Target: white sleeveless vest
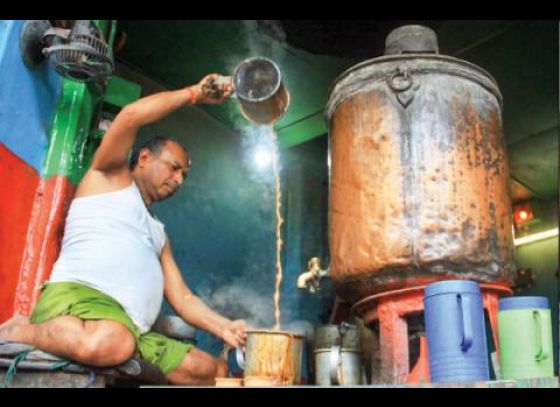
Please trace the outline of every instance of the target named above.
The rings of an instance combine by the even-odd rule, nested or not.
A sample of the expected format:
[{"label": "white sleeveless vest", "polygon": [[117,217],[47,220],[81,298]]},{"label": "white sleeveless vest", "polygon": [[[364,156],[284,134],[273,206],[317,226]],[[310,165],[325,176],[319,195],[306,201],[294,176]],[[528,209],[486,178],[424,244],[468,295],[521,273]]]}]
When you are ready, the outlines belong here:
[{"label": "white sleeveless vest", "polygon": [[97,195],[76,198],[72,201],[67,218],[60,256],[54,266],[50,282],[77,282],[94,288],[112,297],[120,303],[142,333],[148,332],[158,316],[162,304],[164,284],[161,264],[159,259],[165,242],[164,225],[152,217],[146,207],[137,186],[133,180],[132,185],[124,189]]}]

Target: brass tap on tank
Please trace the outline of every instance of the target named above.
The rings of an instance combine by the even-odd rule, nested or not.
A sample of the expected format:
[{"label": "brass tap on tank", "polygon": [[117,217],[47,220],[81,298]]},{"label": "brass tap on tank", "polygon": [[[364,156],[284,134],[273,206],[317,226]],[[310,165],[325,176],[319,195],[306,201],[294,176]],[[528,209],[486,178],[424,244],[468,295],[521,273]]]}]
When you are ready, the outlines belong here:
[{"label": "brass tap on tank", "polygon": [[297,287],[300,289],[307,289],[312,293],[320,289],[320,282],[322,278],[328,276],[329,272],[328,268],[324,270],[320,268],[320,259],[317,257],[312,257],[308,262],[308,266],[307,271],[301,274],[298,278],[297,283]]}]

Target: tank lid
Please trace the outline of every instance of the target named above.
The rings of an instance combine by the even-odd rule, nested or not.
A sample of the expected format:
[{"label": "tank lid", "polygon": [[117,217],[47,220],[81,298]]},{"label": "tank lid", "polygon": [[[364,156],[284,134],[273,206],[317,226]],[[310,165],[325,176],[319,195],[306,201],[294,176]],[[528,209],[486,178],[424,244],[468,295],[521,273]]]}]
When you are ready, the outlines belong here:
[{"label": "tank lid", "polygon": [[385,45],[385,55],[389,55],[413,53],[427,53],[438,54],[439,52],[437,37],[436,33],[431,29],[427,27],[419,25],[405,25],[391,31],[386,38]]},{"label": "tank lid", "polygon": [[430,284],[425,289],[425,297],[443,294],[476,294],[480,295],[480,288],[477,282],[465,280],[448,280],[446,281],[442,281]]},{"label": "tank lid", "polygon": [[499,310],[527,309],[549,309],[549,301],[547,297],[531,296],[526,296],[522,297],[512,297],[499,300]]}]

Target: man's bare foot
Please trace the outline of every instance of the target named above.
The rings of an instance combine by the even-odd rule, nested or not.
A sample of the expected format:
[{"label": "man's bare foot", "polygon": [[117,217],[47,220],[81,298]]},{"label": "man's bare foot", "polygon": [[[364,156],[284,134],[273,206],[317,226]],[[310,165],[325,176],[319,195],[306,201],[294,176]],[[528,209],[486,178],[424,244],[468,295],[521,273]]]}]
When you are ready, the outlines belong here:
[{"label": "man's bare foot", "polygon": [[21,314],[16,313],[9,319],[0,325],[0,340],[6,341],[10,339],[10,334],[16,326],[17,327],[31,324],[30,323],[30,318]]}]

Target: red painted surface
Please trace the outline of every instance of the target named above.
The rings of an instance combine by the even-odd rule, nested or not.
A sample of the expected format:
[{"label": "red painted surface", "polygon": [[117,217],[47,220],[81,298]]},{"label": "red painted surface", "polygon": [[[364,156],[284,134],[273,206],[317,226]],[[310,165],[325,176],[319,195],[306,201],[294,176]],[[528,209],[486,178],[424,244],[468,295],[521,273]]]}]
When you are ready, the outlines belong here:
[{"label": "red painted surface", "polygon": [[55,176],[47,180],[42,180],[37,189],[27,232],[25,249],[23,255],[14,301],[14,310],[25,315],[30,314],[40,294],[40,290],[44,281],[48,279],[51,273],[53,265],[59,253],[64,229],[66,215],[76,187],[65,177]]},{"label": "red painted surface", "polygon": [[418,361],[408,376],[406,382],[407,384],[411,384],[430,383],[429,364],[429,360],[427,338],[424,336],[420,336],[420,349]]},{"label": "red painted surface", "polygon": [[4,144],[0,143],[0,264],[0,323],[12,316],[16,288],[18,281],[22,257],[24,251],[30,216],[36,191],[40,178],[36,170],[11,152]]}]

